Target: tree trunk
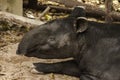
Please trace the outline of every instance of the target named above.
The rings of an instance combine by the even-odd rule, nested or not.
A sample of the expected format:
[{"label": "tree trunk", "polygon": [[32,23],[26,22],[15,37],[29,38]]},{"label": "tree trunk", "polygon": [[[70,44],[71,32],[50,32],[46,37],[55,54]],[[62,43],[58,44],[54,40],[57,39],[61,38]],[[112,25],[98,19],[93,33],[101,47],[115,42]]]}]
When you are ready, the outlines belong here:
[{"label": "tree trunk", "polygon": [[15,14],[19,15],[23,15],[23,0],[0,0],[0,10],[3,11],[9,12]]}]

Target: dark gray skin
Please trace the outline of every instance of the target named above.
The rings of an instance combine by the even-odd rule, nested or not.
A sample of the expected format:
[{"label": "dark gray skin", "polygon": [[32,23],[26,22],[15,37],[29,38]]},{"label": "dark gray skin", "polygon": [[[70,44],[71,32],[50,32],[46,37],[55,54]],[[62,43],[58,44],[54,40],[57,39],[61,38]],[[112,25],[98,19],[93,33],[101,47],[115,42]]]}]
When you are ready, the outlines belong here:
[{"label": "dark gray skin", "polygon": [[53,72],[54,73],[65,74],[73,76],[80,77],[80,80],[120,80],[120,31],[120,24],[114,23],[109,24],[107,23],[101,23],[97,22],[89,21],[82,15],[82,16],[79,15],[78,17],[70,16],[66,18],[57,20],[51,21],[36,28],[27,33],[23,38],[19,45],[17,53],[18,54],[24,55],[29,57],[46,58],[63,58],[72,57],[75,59],[68,61],[62,62],[49,64],[45,63],[34,63],[35,66],[38,71],[41,71],[45,73],[49,73]]}]

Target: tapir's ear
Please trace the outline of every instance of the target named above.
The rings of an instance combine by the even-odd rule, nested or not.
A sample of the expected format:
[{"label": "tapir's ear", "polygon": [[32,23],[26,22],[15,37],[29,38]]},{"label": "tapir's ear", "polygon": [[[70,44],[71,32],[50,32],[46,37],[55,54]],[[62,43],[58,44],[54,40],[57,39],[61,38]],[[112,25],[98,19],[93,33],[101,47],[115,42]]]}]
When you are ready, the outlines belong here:
[{"label": "tapir's ear", "polygon": [[87,30],[88,26],[87,19],[84,17],[78,17],[74,22],[74,26],[76,33],[81,33]]}]

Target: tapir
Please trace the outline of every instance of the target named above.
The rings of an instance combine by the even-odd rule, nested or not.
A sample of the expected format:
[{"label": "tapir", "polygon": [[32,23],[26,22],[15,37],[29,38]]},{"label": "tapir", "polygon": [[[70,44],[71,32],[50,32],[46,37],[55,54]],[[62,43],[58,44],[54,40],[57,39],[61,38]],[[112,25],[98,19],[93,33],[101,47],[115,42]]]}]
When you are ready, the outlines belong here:
[{"label": "tapir", "polygon": [[120,23],[107,23],[103,22],[91,21],[86,18],[86,12],[84,7],[78,6],[79,7],[75,7],[71,14],[67,17],[60,19],[53,20],[46,23],[37,27],[26,33],[19,44],[17,51],[17,54],[22,55],[24,55],[28,57],[34,57],[48,59],[55,59],[55,58],[59,59],[72,57],[73,59],[74,60],[70,60],[56,63],[34,63],[35,67],[36,65],[36,70],[46,73],[52,73],[65,74],[78,77],[82,80],[120,80]]}]

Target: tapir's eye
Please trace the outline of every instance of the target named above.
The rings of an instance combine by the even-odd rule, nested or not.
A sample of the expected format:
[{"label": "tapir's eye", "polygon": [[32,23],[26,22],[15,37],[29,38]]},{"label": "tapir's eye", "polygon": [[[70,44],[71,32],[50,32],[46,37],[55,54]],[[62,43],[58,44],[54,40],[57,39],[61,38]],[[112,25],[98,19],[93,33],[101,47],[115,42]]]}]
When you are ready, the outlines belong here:
[{"label": "tapir's eye", "polygon": [[50,36],[48,39],[48,41],[47,41],[49,45],[55,45],[56,44],[56,40],[54,36]]},{"label": "tapir's eye", "polygon": [[55,39],[55,37],[54,36],[50,36],[49,39],[49,41],[54,41]]}]

